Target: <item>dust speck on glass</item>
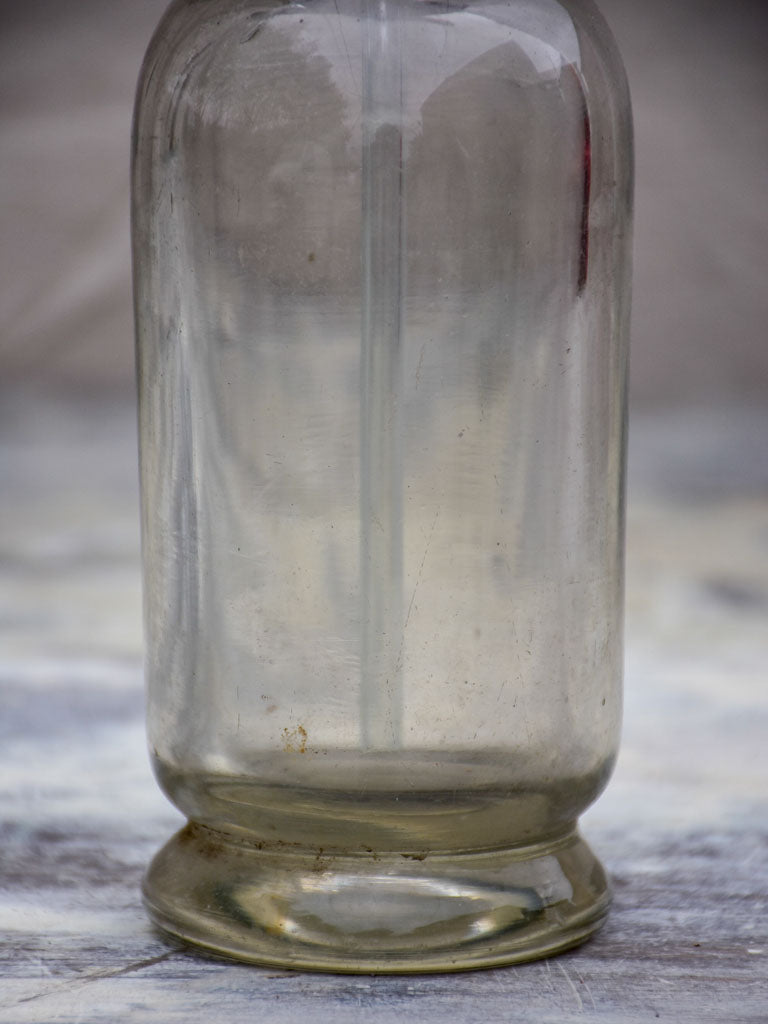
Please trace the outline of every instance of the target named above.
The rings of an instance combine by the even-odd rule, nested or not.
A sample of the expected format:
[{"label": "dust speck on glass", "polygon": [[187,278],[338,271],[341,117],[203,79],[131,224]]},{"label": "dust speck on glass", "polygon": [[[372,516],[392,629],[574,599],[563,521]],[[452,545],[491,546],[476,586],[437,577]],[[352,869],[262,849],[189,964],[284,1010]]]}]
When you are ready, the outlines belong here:
[{"label": "dust speck on glass", "polygon": [[190,821],[154,858],[143,887],[149,912],[162,929],[202,947],[259,963],[338,971],[445,971],[514,962],[556,952],[586,939],[603,921],[610,898],[603,870],[576,830],[577,818],[606,785],[616,755],[621,713],[625,389],[632,189],[631,120],[624,72],[609,31],[590,0],[305,0],[176,0],[163,18],[147,53],[138,89],[133,144],[133,232],[138,360],[149,737],[157,780]]}]

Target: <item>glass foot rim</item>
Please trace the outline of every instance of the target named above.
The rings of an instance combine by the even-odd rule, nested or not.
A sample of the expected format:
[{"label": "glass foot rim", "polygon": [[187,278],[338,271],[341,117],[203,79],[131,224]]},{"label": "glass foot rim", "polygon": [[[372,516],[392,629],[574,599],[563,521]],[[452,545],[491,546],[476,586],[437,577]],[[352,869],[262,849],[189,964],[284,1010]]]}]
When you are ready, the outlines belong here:
[{"label": "glass foot rim", "polygon": [[[152,921],[161,931],[208,954],[269,967],[350,974],[452,972],[514,964],[561,953],[587,940],[604,923],[611,901],[610,888],[601,864],[575,829],[548,842],[502,850],[432,854],[419,860],[400,854],[329,856],[320,851],[269,849],[191,822],[172,837],[153,859],[143,882],[143,900]],[[423,906],[429,915],[429,893],[451,894],[458,913],[414,928],[391,911],[385,927],[366,929],[365,924],[378,923],[363,911],[350,930],[332,908],[351,879],[363,895],[380,889],[381,906]],[[323,927],[308,933],[304,923],[317,917],[300,909],[307,893],[325,890],[329,894]]]}]

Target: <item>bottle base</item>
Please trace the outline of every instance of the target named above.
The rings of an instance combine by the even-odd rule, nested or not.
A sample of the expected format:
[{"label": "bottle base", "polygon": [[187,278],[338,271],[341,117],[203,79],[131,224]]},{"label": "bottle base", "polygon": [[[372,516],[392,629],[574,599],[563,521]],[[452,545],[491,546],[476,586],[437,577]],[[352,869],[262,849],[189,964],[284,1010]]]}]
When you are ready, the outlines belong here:
[{"label": "bottle base", "polygon": [[161,849],[149,867],[142,890],[151,919],[165,932],[213,953],[253,963],[295,969],[353,973],[405,973],[457,971],[503,965],[555,954],[583,942],[603,924],[611,898],[603,867],[575,830],[536,845],[498,850],[405,854],[364,851],[354,855],[257,843],[190,822]]}]

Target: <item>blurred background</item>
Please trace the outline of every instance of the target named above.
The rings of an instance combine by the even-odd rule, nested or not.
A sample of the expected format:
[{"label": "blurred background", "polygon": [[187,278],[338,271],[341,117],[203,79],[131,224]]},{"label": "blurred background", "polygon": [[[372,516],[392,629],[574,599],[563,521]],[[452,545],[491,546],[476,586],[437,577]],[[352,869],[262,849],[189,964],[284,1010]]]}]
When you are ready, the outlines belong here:
[{"label": "blurred background", "polygon": [[[628,551],[627,721],[620,773],[603,806],[609,814],[628,813],[627,793],[650,800],[649,780],[663,771],[668,799],[647,813],[690,814],[703,779],[715,787],[736,772],[767,789],[765,665],[768,660],[768,234],[768,9],[762,0],[601,0],[627,64],[636,118],[637,171]],[[86,714],[129,715],[137,778],[142,775],[140,586],[128,204],[129,138],[134,86],[143,53],[166,0],[0,0],[0,469],[3,499],[0,503],[0,674],[5,702],[25,718],[29,691],[64,694],[56,705],[64,719]],[[733,747],[722,741],[727,721],[733,724]]]},{"label": "blurred background", "polygon": [[[768,9],[762,0],[643,0],[603,0],[601,7],[615,33],[626,62],[634,100],[637,148],[636,258],[632,369],[632,410],[768,402],[768,290],[764,282],[768,257],[768,60]],[[0,199],[3,229],[0,241],[0,333],[2,377],[5,388],[52,387],[62,392],[128,396],[134,389],[128,233],[128,149],[133,91],[143,51],[166,0],[24,0],[0,0]]]}]

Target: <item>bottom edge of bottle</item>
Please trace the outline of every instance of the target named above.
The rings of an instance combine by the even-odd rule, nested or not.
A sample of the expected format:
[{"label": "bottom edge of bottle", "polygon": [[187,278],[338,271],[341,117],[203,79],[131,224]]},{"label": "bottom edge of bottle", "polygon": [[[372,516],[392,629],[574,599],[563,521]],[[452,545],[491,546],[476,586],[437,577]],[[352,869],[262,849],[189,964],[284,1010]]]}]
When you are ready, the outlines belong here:
[{"label": "bottom edge of bottle", "polygon": [[153,859],[143,883],[144,902],[153,921],[162,931],[206,953],[274,967],[346,973],[408,973],[457,971],[504,965],[556,954],[583,942],[602,925],[610,904],[610,888],[600,863],[577,831],[528,847],[417,857],[399,854],[343,857],[307,852],[276,856],[191,823],[171,838]]}]

